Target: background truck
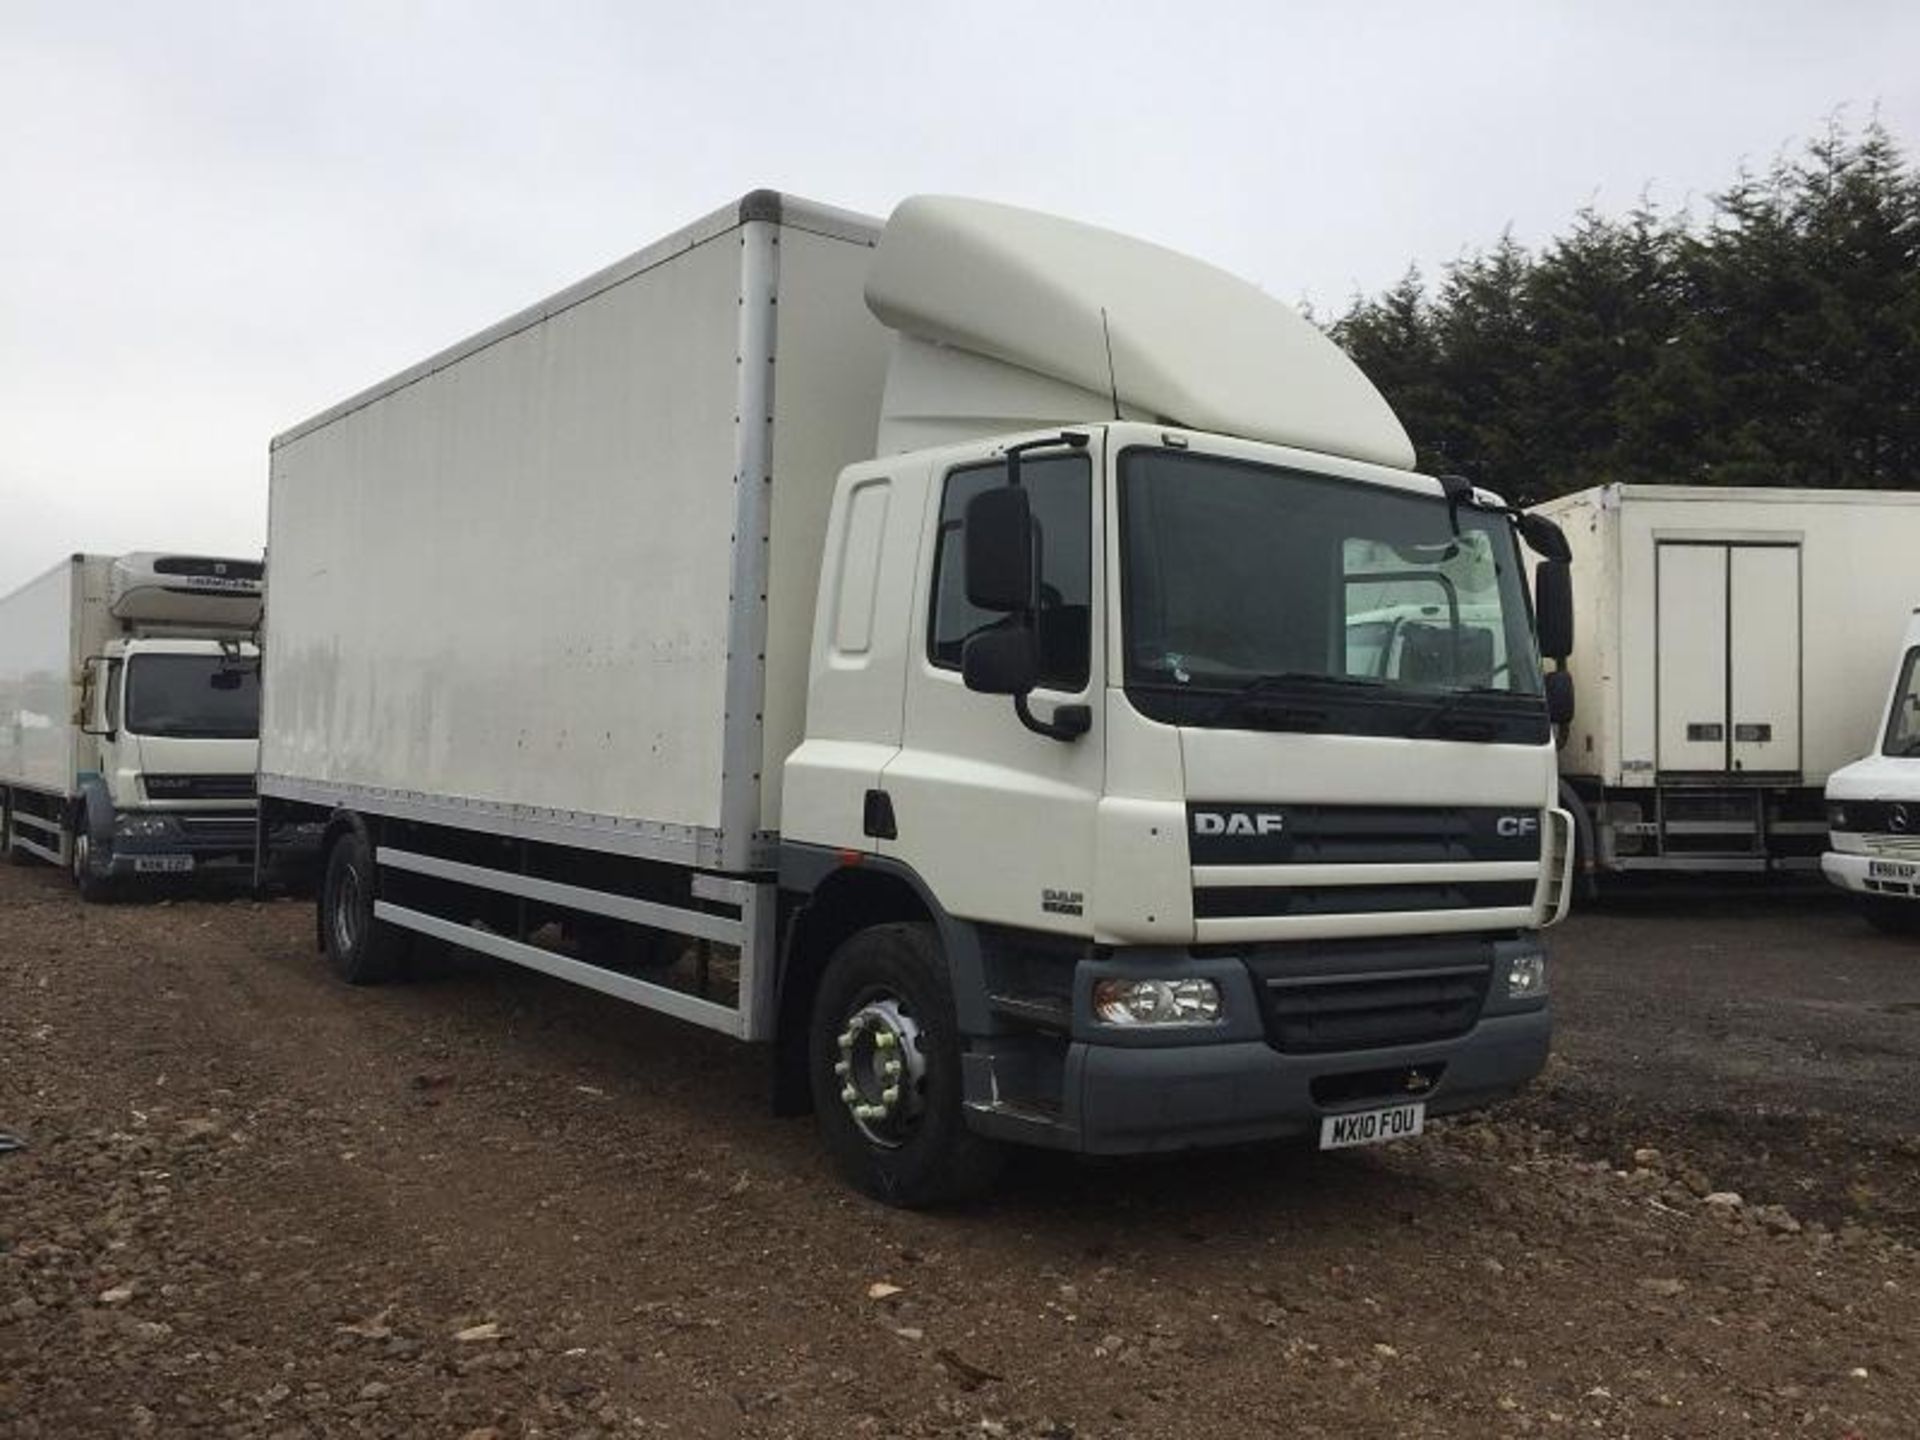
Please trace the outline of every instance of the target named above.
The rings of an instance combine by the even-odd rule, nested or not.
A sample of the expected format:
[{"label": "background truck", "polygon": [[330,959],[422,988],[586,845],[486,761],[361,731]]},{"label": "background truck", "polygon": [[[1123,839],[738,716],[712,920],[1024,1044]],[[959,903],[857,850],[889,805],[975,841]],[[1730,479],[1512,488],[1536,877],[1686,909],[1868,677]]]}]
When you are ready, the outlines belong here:
[{"label": "background truck", "polygon": [[0,601],[0,851],[15,862],[30,856],[69,868],[84,897],[93,900],[127,877],[226,869],[244,876],[253,868],[258,704],[258,653],[253,641],[263,591],[261,561],[141,552],[117,557],[77,554]]},{"label": "background truck", "polygon": [[1920,933],[1920,609],[1909,616],[1894,671],[1893,684],[1866,756],[1835,771],[1827,780],[1826,797],[1830,840],[1821,865],[1827,880],[1849,894],[1874,926],[1897,933]]},{"label": "background truck", "polygon": [[1560,524],[1572,549],[1580,648],[1571,666],[1581,701],[1560,753],[1564,804],[1576,816],[1587,877],[1626,872],[1818,871],[1827,829],[1822,796],[1829,774],[1866,750],[1881,714],[1887,657],[1899,639],[1901,618],[1920,600],[1920,493],[1611,485],[1559,498],[1535,509]]},{"label": "background truck", "polygon": [[[923,1204],[985,1185],[1005,1141],[1115,1154],[1305,1134],[1330,1147],[1417,1134],[1425,1117],[1509,1096],[1543,1065],[1550,1036],[1540,929],[1563,911],[1572,829],[1558,808],[1547,691],[1564,697],[1565,674],[1543,678],[1516,535],[1554,549],[1557,536],[1464,484],[1419,476],[1398,420],[1348,358],[1291,309],[1203,263],[1105,231],[982,202],[920,197],[879,221],[761,191],[289,431],[272,442],[261,789],[267,820],[326,825],[319,940],[348,981],[382,978],[420,938],[467,947],[772,1047],[777,1104],[816,1112],[825,1142],[853,1183],[896,1204]],[[1347,621],[1394,605],[1435,603],[1422,673],[1348,673]],[[1544,564],[1538,589],[1547,650],[1568,645],[1564,564]],[[1483,649],[1461,616],[1502,630],[1498,663],[1463,662]]]}]

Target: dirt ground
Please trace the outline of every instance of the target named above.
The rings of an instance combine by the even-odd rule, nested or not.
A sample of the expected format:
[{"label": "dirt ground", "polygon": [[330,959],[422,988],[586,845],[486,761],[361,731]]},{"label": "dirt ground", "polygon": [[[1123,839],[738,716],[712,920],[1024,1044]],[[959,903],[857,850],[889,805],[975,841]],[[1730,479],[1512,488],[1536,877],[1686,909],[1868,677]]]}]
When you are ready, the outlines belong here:
[{"label": "dirt ground", "polygon": [[1138,1165],[1031,1160],[982,1209],[930,1216],[877,1209],[837,1185],[806,1123],[767,1115],[761,1058],[726,1041],[531,975],[474,962],[408,984],[354,992],[331,982],[313,949],[309,904],[202,899],[84,909],[52,871],[0,869],[0,1127],[30,1142],[0,1159],[0,1434],[8,1436],[995,1436],[1913,1436],[1920,1433],[1919,946],[1884,940],[1832,905],[1764,900],[1645,905],[1578,917],[1556,934],[1559,1058],[1536,1091],[1483,1122],[1446,1124],[1410,1145],[1330,1156],[1270,1149]]}]

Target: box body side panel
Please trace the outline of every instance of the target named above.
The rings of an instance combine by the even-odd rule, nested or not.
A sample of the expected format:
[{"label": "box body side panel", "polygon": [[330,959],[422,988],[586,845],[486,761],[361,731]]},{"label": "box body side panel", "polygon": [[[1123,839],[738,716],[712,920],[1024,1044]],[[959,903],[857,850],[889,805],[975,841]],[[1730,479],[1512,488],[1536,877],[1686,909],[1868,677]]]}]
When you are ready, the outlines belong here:
[{"label": "box body side panel", "polygon": [[75,724],[83,662],[102,647],[115,631],[106,609],[105,578],[107,561],[99,557],[70,558],[0,601],[0,784],[21,785],[66,796],[74,794],[76,772],[89,766],[95,745]]},{"label": "box body side panel", "polygon": [[620,817],[708,829],[719,824],[734,502],[741,241],[737,230],[720,234],[278,445],[272,461],[262,775],[549,812]]}]

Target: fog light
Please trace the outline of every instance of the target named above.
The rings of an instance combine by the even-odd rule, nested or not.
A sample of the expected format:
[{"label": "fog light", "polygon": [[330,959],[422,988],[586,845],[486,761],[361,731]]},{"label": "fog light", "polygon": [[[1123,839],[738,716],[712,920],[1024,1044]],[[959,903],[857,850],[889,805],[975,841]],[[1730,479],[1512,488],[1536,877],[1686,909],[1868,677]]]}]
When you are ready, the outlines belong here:
[{"label": "fog light", "polygon": [[1527,999],[1542,998],[1547,995],[1546,957],[1543,953],[1535,952],[1517,956],[1510,960],[1507,978],[1507,994],[1510,999]]},{"label": "fog light", "polygon": [[1148,1026],[1205,1024],[1217,1021],[1223,1012],[1217,984],[1207,979],[1131,979],[1109,978],[1095,981],[1092,998],[1094,1013],[1100,1022],[1121,1026]]}]

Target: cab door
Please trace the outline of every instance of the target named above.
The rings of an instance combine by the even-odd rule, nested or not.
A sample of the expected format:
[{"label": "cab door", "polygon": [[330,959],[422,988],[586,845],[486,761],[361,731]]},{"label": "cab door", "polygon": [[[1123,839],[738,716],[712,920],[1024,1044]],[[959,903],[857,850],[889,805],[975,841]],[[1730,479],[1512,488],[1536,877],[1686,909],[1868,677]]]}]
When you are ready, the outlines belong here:
[{"label": "cab door", "polygon": [[998,445],[946,451],[933,468],[923,527],[920,574],[909,638],[901,749],[881,776],[897,831],[879,849],[913,868],[947,912],[959,918],[1071,933],[1088,933],[1087,905],[1093,882],[1095,816],[1104,776],[1103,676],[1105,585],[1102,505],[1104,449],[1097,436],[1085,449],[1029,452],[1019,467],[1038,532],[1040,682],[1028,706],[1043,721],[1064,705],[1086,705],[1092,714],[1092,729],[1067,742],[1038,734],[1022,723],[1008,697],[975,693],[962,683],[961,658],[967,638],[1007,622],[1000,614],[973,609],[966,599],[963,552],[966,504],[985,489],[1007,484],[1006,462]]}]

